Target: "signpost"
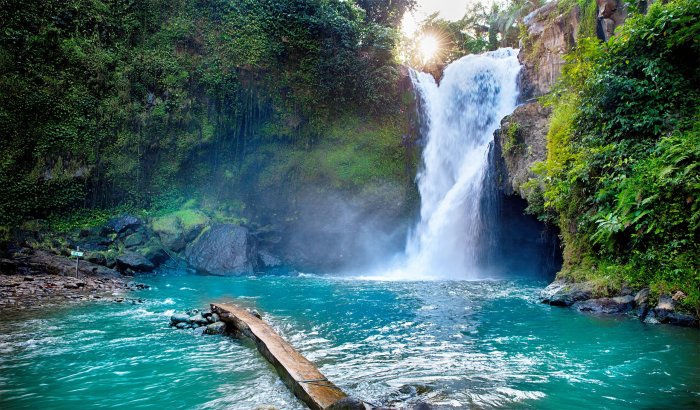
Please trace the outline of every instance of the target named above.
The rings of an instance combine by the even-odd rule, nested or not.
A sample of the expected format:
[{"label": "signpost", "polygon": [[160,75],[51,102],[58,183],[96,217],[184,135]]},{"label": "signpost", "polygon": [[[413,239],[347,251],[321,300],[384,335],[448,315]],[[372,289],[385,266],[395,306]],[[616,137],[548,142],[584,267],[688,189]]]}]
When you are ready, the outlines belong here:
[{"label": "signpost", "polygon": [[77,257],[76,258],[76,279],[78,278],[79,260],[84,254],[84,252],[81,252],[79,247],[78,245],[75,251],[71,251],[71,256]]}]

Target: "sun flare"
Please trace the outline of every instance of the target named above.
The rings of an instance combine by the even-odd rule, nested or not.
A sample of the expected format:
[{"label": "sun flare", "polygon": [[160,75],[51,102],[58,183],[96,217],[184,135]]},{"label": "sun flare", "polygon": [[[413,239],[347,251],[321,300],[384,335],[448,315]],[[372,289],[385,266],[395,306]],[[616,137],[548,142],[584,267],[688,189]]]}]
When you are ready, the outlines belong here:
[{"label": "sun flare", "polygon": [[424,63],[430,60],[435,57],[440,48],[440,44],[438,40],[434,35],[426,34],[419,41],[419,49],[421,57]]}]

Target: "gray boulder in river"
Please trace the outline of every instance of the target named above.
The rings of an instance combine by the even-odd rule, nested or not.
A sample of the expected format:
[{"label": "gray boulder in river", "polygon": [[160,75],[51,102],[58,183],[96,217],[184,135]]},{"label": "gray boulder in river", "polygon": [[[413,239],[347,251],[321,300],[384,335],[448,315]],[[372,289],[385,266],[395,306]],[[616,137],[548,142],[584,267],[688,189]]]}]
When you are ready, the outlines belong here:
[{"label": "gray boulder in river", "polygon": [[138,272],[149,272],[154,270],[155,266],[151,261],[147,259],[143,256],[134,252],[128,251],[118,257],[116,262],[119,270],[123,271],[127,269],[131,269]]},{"label": "gray boulder in river", "polygon": [[217,224],[206,230],[193,242],[188,245],[185,250],[185,257],[188,263],[200,272],[219,276],[249,274],[254,272],[257,262],[257,253],[254,241],[249,235],[248,229],[239,225],[229,224]]}]

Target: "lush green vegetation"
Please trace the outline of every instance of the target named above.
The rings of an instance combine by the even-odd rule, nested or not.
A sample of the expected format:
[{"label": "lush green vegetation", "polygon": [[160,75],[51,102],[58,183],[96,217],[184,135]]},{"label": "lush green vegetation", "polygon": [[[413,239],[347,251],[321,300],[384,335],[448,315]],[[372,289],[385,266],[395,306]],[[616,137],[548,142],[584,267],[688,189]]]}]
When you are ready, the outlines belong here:
[{"label": "lush green vegetation", "polygon": [[562,275],[577,279],[595,280],[612,288],[627,284],[635,286],[650,286],[655,293],[682,291],[686,294],[685,307],[700,309],[700,142],[700,4],[693,0],[675,0],[665,4],[655,3],[645,15],[638,14],[631,16],[612,39],[606,43],[583,39],[571,54],[558,89],[546,99],[554,109],[548,137],[548,159],[537,167],[544,189],[544,202],[539,209],[542,219],[550,218],[554,210],[558,215],[565,246],[565,264]]},{"label": "lush green vegetation", "polygon": [[[277,179],[305,177],[319,180],[314,161],[321,158],[321,170],[333,186],[361,184],[372,178],[405,179],[400,170],[405,158],[398,153],[406,127],[408,102],[399,85],[401,75],[395,54],[399,20],[414,1],[266,0],[149,0],[145,1],[53,0],[30,2],[11,0],[0,3],[3,27],[0,33],[0,130],[4,144],[0,156],[0,225],[18,224],[27,219],[48,217],[68,210],[83,209],[178,207],[170,203],[181,197],[214,196],[223,201],[235,201],[267,181],[259,175],[273,175]],[[62,224],[98,218],[59,218]],[[306,170],[286,175],[281,171]]]}]

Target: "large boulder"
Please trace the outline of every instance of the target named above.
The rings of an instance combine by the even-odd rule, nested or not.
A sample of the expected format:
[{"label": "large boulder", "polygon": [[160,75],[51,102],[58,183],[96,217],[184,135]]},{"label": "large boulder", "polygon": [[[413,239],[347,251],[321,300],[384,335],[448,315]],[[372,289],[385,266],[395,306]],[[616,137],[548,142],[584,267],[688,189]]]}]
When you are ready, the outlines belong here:
[{"label": "large boulder", "polygon": [[226,331],[226,326],[225,322],[217,321],[206,326],[206,328],[204,332],[206,334],[212,335],[219,334],[224,334]]},{"label": "large boulder", "polygon": [[137,252],[153,263],[156,267],[160,265],[170,258],[170,257],[163,247],[163,245],[155,238],[151,238],[149,241],[138,248]]},{"label": "large boulder", "polygon": [[193,241],[199,234],[209,223],[209,218],[203,213],[199,211],[186,209],[188,210],[181,210],[152,220],[151,227],[158,236],[164,246],[176,252],[183,250],[189,242]]},{"label": "large boulder", "polygon": [[133,215],[122,215],[112,219],[104,226],[103,233],[105,235],[113,233],[119,234],[125,231],[130,228],[136,228],[142,225],[143,221],[139,218]]},{"label": "large boulder", "polygon": [[141,232],[136,232],[126,237],[123,241],[124,246],[128,248],[134,248],[143,245],[146,241],[146,236]]},{"label": "large boulder", "polygon": [[248,274],[253,273],[257,263],[257,256],[255,242],[245,227],[232,224],[217,224],[206,230],[193,242],[188,245],[185,250],[185,257],[188,263],[200,272],[219,276]]},{"label": "large boulder", "polygon": [[149,272],[154,270],[155,266],[151,261],[147,259],[143,256],[137,253],[128,251],[123,254],[117,257],[117,266],[119,270],[123,271],[127,269],[130,269],[137,272]]},{"label": "large boulder", "polygon": [[562,280],[556,280],[548,286],[541,292],[542,302],[553,306],[563,306],[567,307],[572,305],[577,302],[592,299],[594,287],[592,283],[588,282],[573,283]]},{"label": "large boulder", "polygon": [[652,309],[644,320],[647,323],[663,323],[689,327],[698,327],[699,323],[698,318],[690,314],[677,311],[680,301],[686,296],[682,292],[678,292],[672,296],[668,294],[660,295],[656,307]]},{"label": "large boulder", "polygon": [[591,299],[574,303],[573,307],[580,311],[601,314],[619,314],[628,312],[632,310],[634,306],[634,296],[630,295],[622,296],[608,298],[603,298]]}]

